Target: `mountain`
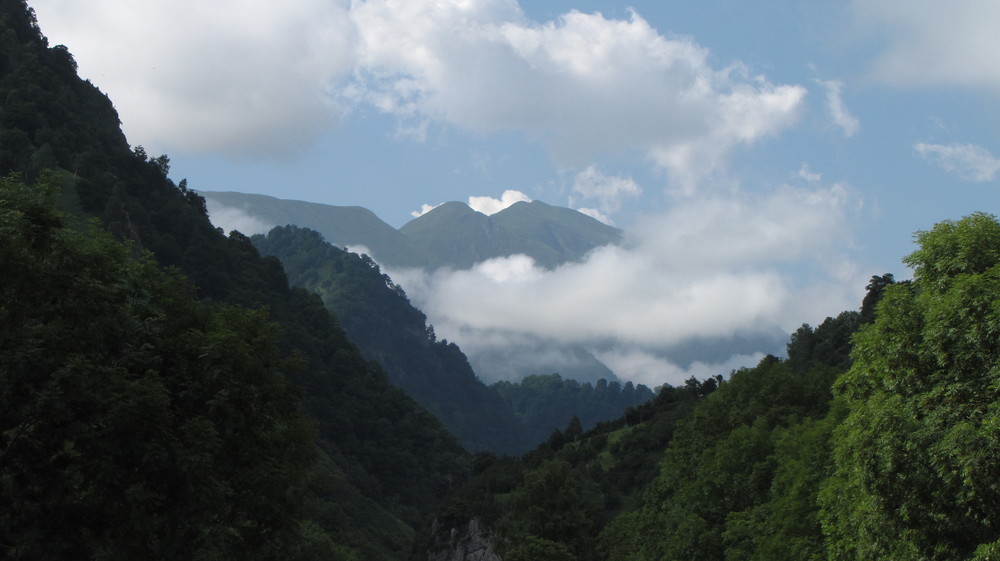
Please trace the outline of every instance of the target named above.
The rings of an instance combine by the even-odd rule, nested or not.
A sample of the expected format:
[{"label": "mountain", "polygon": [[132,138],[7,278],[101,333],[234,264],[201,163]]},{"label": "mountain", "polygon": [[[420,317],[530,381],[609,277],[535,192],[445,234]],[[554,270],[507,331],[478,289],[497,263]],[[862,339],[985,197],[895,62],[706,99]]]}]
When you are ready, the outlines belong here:
[{"label": "mountain", "polygon": [[[437,338],[423,313],[411,305],[403,289],[394,283],[368,256],[355,254],[326,243],[318,232],[292,226],[274,227],[267,235],[255,235],[250,240],[262,254],[280,258],[292,284],[317,292],[365,357],[384,366],[390,380],[443,421],[446,427],[471,451],[487,451],[499,454],[520,454],[535,447],[573,416],[578,417],[586,428],[621,415],[627,407],[639,405],[654,397],[648,387],[619,384],[610,370],[596,371],[593,383],[582,383],[553,374],[486,386],[477,376],[459,346]],[[514,361],[514,368],[526,368],[524,361]],[[552,365],[573,359],[550,359]],[[510,354],[520,354],[520,346]],[[498,363],[505,357],[495,356]],[[511,375],[514,380],[524,377]]]},{"label": "mountain", "polygon": [[[0,291],[5,358],[0,373],[0,455],[0,504],[17,506],[0,515],[0,539],[5,557],[21,558],[402,559],[408,551],[416,531],[450,487],[467,476],[471,458],[439,420],[390,383],[383,371],[357,351],[315,294],[290,286],[278,259],[262,258],[244,234],[223,235],[209,222],[204,198],[168,178],[169,158],[129,147],[110,99],[76,75],[76,64],[66,47],[48,45],[27,5],[21,0],[0,0],[0,177],[14,175],[12,196],[5,193],[1,245],[21,261],[45,266],[31,271],[2,268]],[[286,394],[239,377],[266,368],[270,377],[279,370],[300,397],[294,408],[310,415],[308,423],[282,425],[286,417],[255,410]],[[173,290],[160,290],[152,272],[126,276],[127,258],[149,255],[159,268],[178,273],[200,304],[194,308]],[[267,450],[282,449],[282,431],[304,430],[311,453],[243,455],[238,441],[264,439]],[[107,250],[116,260],[74,258],[107,246],[99,231],[86,238],[89,219],[125,244]],[[261,545],[281,518],[292,537]],[[59,286],[80,286],[80,297],[62,301]],[[301,497],[295,509],[282,511],[286,504],[266,497]],[[50,201],[73,215],[54,219]],[[270,424],[280,429],[272,434],[254,431]],[[186,443],[205,443],[205,450],[183,448]],[[198,514],[207,503],[219,516]],[[275,355],[252,353],[273,345]],[[206,488],[184,484],[200,477]],[[90,363],[102,377],[86,376]],[[41,474],[57,474],[61,479],[40,480]],[[55,313],[23,321],[47,309]],[[67,244],[80,231],[84,239]]]},{"label": "mountain", "polygon": [[370,210],[356,206],[338,206],[283,199],[263,195],[228,192],[197,191],[205,198],[210,214],[236,209],[269,226],[294,225],[318,231],[329,242],[340,247],[352,247],[363,246],[367,252],[381,262],[390,263],[398,267],[420,267],[435,263],[435,259],[415,245],[397,230],[380,219]]},{"label": "mountain", "polygon": [[409,222],[400,229],[414,244],[436,257],[440,263],[457,268],[467,268],[486,259],[522,254],[532,257],[538,265],[550,268],[568,262],[581,260],[586,253],[600,246],[619,242],[623,236],[621,231],[572,209],[552,206],[539,201],[527,202],[522,201],[490,216],[478,212],[463,203],[455,202],[446,203]]},{"label": "mountain", "polygon": [[486,215],[474,210],[464,203],[458,202],[448,202],[437,207],[403,226],[399,231],[418,247],[434,256],[438,262],[454,268],[464,269],[489,258],[512,254],[512,245],[509,233]]},{"label": "mountain", "polygon": [[579,261],[590,251],[599,246],[619,243],[623,235],[622,231],[572,209],[549,205],[540,201],[525,202],[521,201],[491,216],[492,220],[511,235],[513,252],[532,256],[539,265],[551,267],[570,261]]},{"label": "mountain", "polygon": [[[475,541],[506,559],[545,559],[591,561],[650,561],[664,559],[826,559],[816,509],[819,481],[827,471],[828,438],[843,412],[831,411],[831,384],[848,362],[849,346],[844,344],[860,324],[858,312],[846,312],[814,329],[804,326],[788,346],[787,362],[768,355],[758,366],[700,381],[691,378],[683,387],[663,387],[652,401],[628,409],[620,419],[601,423],[588,432],[577,419],[551,435],[545,444],[519,459],[493,458],[477,467],[476,475],[453,493],[439,511],[435,527],[423,531],[424,548],[442,559]],[[532,383],[556,386],[560,380],[539,378]]]},{"label": "mountain", "polygon": [[568,262],[581,260],[588,252],[603,245],[621,242],[623,234],[621,230],[604,224],[575,210],[549,205],[538,201],[517,203],[491,216],[479,212],[460,202],[444,203],[396,230],[363,207],[346,207],[279,199],[267,196],[232,192],[197,191],[206,199],[210,212],[220,215],[233,209],[268,226],[294,225],[318,231],[328,242],[341,247],[365,247],[367,253],[384,266],[391,268],[423,267],[430,268],[445,266],[458,269],[467,268],[486,259],[521,254],[529,255],[541,266],[550,268]]},{"label": "mountain", "polygon": [[[416,267],[432,269],[437,267],[468,268],[487,259],[522,254],[532,257],[539,266],[549,267],[580,260],[590,251],[600,246],[620,242],[624,233],[577,211],[540,202],[519,202],[491,216],[483,214],[460,202],[445,203],[406,224],[398,232],[367,210],[359,207],[342,207],[240,193],[198,191],[204,196],[215,219],[234,209],[266,225],[293,225],[318,231],[330,243],[338,247],[361,246],[379,264],[387,269]],[[583,382],[595,383],[601,379],[616,380],[616,374],[586,349],[549,340],[533,340],[502,348],[464,349],[476,373],[485,381],[516,380],[529,375],[544,375],[554,373]],[[323,292],[314,283],[298,284]]]},{"label": "mountain", "polygon": [[510,454],[523,452],[541,441],[526,439],[524,428],[501,397],[478,379],[461,350],[453,343],[437,340],[423,313],[412,306],[401,288],[393,283],[368,256],[348,252],[325,242],[318,232],[293,226],[275,227],[266,235],[255,235],[250,239],[263,255],[272,255],[281,260],[292,283],[318,293],[328,308],[334,312],[345,332],[367,358],[381,364],[392,382],[441,419],[447,428],[470,450]]}]

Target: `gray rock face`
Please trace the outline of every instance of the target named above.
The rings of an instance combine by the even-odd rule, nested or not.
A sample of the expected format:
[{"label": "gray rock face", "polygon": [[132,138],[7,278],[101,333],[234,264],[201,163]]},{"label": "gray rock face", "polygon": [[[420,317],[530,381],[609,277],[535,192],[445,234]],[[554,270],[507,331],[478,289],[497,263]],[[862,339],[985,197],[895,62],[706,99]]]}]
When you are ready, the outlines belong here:
[{"label": "gray rock face", "polygon": [[[434,551],[428,552],[428,561],[503,561],[494,551],[494,546],[496,535],[493,530],[482,525],[478,519],[473,518],[465,528],[452,528],[447,543],[440,543],[438,548]],[[443,535],[436,521],[432,530],[435,535]]]}]

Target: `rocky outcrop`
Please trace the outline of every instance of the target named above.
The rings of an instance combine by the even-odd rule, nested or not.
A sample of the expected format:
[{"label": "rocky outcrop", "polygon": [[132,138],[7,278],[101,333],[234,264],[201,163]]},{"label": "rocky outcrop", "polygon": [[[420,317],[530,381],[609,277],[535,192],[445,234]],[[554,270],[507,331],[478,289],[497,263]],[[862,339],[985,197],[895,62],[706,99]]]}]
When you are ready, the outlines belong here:
[{"label": "rocky outcrop", "polygon": [[[452,527],[449,533],[448,540],[440,540],[434,551],[428,552],[428,561],[502,561],[501,557],[495,553],[496,533],[488,527],[482,524],[479,519],[472,518],[465,527]],[[434,535],[443,537],[444,532],[435,522],[432,531]]]}]

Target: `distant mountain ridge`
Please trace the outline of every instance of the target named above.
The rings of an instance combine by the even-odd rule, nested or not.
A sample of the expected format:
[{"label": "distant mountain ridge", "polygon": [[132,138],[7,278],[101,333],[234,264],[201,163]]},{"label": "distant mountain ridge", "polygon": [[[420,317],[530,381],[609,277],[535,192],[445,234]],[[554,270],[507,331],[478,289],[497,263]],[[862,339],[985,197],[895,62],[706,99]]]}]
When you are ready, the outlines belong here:
[{"label": "distant mountain ridge", "polygon": [[483,260],[520,254],[531,256],[539,266],[550,268],[568,262],[579,261],[590,251],[603,245],[618,243],[623,237],[622,231],[572,209],[550,205],[539,201],[517,203],[493,215],[483,214],[460,202],[444,203],[396,230],[363,207],[330,205],[280,199],[268,196],[230,192],[199,191],[213,212],[235,209],[270,226],[294,225],[316,230],[330,243],[344,247],[363,246],[376,261],[390,268],[412,267],[435,268],[439,267],[468,268]]},{"label": "distant mountain ridge", "polygon": [[[359,206],[338,206],[294,200],[280,199],[272,196],[234,192],[214,192],[198,191],[206,200],[210,213],[233,208],[271,227],[276,226],[293,225],[314,230],[322,234],[325,239],[341,247],[364,246],[377,260],[400,267],[418,267],[436,263],[435,258],[412,243],[409,239],[369,210]],[[244,232],[249,235],[258,232]]]}]

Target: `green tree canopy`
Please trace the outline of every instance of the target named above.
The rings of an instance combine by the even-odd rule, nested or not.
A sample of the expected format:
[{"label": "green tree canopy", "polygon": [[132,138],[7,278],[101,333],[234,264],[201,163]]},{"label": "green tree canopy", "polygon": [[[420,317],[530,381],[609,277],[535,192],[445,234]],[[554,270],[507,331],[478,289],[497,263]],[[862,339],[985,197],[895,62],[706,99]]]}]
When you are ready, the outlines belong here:
[{"label": "green tree canopy", "polygon": [[986,560],[1000,542],[1000,411],[996,405],[1000,400],[1000,225],[993,215],[975,214],[957,221],[947,221],[916,235],[920,248],[904,260],[914,268],[914,282],[887,286],[874,322],[861,329],[854,339],[854,365],[835,387],[851,409],[844,423],[836,430],[836,471],[823,492],[823,515],[833,560],[862,558],[960,560],[980,554]]},{"label": "green tree canopy", "polygon": [[9,178],[0,180],[0,385],[0,557],[11,559],[291,559],[300,545],[301,497],[293,489],[301,488],[306,469],[314,460],[313,434],[300,410],[298,392],[286,376],[293,365],[280,357],[276,344],[277,334],[262,312],[198,303],[182,276],[162,272],[153,262],[95,228],[87,235],[68,229],[53,208],[54,190]]}]

